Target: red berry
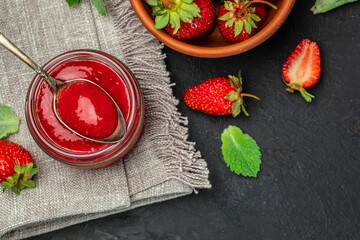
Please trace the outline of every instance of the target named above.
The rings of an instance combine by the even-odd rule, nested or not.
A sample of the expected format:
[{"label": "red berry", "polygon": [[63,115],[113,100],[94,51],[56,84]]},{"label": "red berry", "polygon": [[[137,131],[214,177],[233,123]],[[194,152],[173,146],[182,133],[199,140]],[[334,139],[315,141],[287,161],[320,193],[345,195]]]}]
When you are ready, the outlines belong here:
[{"label": "red berry", "polygon": [[155,3],[148,2],[153,5],[153,12],[155,16],[155,29],[160,29],[164,28],[172,37],[179,39],[195,39],[210,34],[214,30],[216,23],[216,12],[213,4],[211,0],[180,0],[176,1],[166,0],[160,0]]},{"label": "red berry", "polygon": [[197,38],[208,35],[213,31],[216,25],[216,12],[213,4],[211,0],[194,0],[194,2],[200,9],[200,13],[201,17],[194,17],[192,21],[188,23],[181,21],[179,30],[174,35],[174,29],[170,23],[164,29],[173,37],[180,39],[192,39]]},{"label": "red berry", "polygon": [[12,188],[16,194],[19,194],[21,190],[27,187],[35,187],[34,183],[31,179],[39,170],[33,167],[33,161],[32,157],[29,152],[20,146],[14,143],[4,140],[0,140],[0,182],[5,186],[4,190]]},{"label": "red berry", "polygon": [[291,53],[286,61],[283,66],[282,71],[284,80],[289,88],[285,89],[290,92],[294,92],[294,90],[298,90],[302,95],[306,101],[310,102],[314,96],[306,92],[305,89],[312,86],[319,80],[321,69],[321,61],[319,48],[316,42],[311,41],[308,39],[303,39]]},{"label": "red berry", "polygon": [[276,9],[276,6],[270,2],[264,1],[252,0],[254,1],[236,0],[230,0],[225,2],[219,9],[218,17],[218,22],[219,30],[224,39],[228,41],[233,43],[240,42],[249,38],[257,31],[257,28],[261,26],[268,16],[268,10],[266,5],[270,6]]},{"label": "red berry", "polygon": [[184,94],[184,101],[186,105],[190,108],[195,110],[199,110],[207,114],[218,115],[227,115],[232,113],[234,117],[238,115],[242,110],[247,117],[248,115],[244,106],[243,97],[246,96],[252,97],[261,100],[255,96],[250,94],[242,93],[242,80],[239,72],[239,77],[230,76],[219,76],[211,78],[200,83],[186,90]]}]

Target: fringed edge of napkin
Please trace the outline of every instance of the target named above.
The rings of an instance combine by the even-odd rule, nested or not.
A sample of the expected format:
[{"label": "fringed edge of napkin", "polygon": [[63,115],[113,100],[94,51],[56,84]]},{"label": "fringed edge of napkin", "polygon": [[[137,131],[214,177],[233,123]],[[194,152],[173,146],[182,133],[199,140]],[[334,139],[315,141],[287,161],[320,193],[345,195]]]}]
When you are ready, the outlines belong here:
[{"label": "fringed edge of napkin", "polygon": [[[154,79],[156,83],[151,86],[141,86],[144,95],[151,95],[162,96],[156,99],[156,104],[151,104],[156,107],[151,109],[147,108],[147,114],[156,115],[157,121],[164,121],[168,123],[169,128],[163,128],[161,124],[151,130],[150,134],[151,140],[159,143],[156,152],[160,160],[163,161],[170,178],[176,179],[192,187],[196,192],[195,188],[212,188],[209,179],[209,172],[205,160],[201,158],[201,153],[195,150],[195,143],[188,141],[188,122],[187,117],[183,117],[177,110],[178,100],[173,96],[171,87],[175,85],[170,83],[169,74],[163,62],[166,57],[162,52],[163,44],[157,44],[158,40],[149,33],[136,16],[130,4],[126,1],[122,1],[113,6],[118,16],[115,20],[117,29],[122,29],[121,34],[122,44],[125,64],[135,73],[136,78],[145,81],[148,79]],[[139,42],[134,41],[135,36],[139,36]],[[149,51],[149,45],[155,46]],[[145,101],[155,101],[150,98]],[[145,34],[149,38],[143,38]]]}]

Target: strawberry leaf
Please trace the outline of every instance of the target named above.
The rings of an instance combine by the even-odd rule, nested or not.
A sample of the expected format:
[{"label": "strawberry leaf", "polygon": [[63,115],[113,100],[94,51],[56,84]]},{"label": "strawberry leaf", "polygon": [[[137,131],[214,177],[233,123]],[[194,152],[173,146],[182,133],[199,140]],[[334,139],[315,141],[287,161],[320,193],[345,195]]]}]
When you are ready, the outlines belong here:
[{"label": "strawberry leaf", "polygon": [[21,168],[19,164],[16,164],[14,168],[14,170],[16,173],[20,173],[21,172]]},{"label": "strawberry leaf", "polygon": [[66,0],[66,1],[68,4],[70,8],[74,5],[78,3],[80,1],[78,0]]},{"label": "strawberry leaf", "polygon": [[169,14],[167,11],[167,13],[155,17],[155,24],[154,28],[157,29],[161,29],[163,28],[168,24],[169,20]]},{"label": "strawberry leaf", "polygon": [[250,14],[250,16],[253,20],[257,22],[261,21],[261,18],[255,14]]},{"label": "strawberry leaf", "polygon": [[10,107],[4,106],[5,105],[0,105],[0,139],[7,137],[10,133],[16,133],[18,130],[19,120],[13,112]]},{"label": "strawberry leaf", "polygon": [[244,20],[245,30],[248,34],[251,34],[252,28],[250,24],[247,20]]},{"label": "strawberry leaf", "polygon": [[241,113],[241,110],[242,102],[240,99],[238,100],[232,104],[232,113],[233,117],[235,117]]},{"label": "strawberry leaf", "polygon": [[227,13],[218,18],[218,19],[223,21],[227,21],[233,18],[234,16],[235,15],[231,12],[227,12]]},{"label": "strawberry leaf", "polygon": [[225,27],[232,27],[233,26],[236,19],[234,18],[233,18],[229,20],[225,23]]},{"label": "strawberry leaf", "polygon": [[236,38],[243,30],[243,26],[245,24],[241,21],[238,21],[236,22],[235,23],[234,32]]},{"label": "strawberry leaf", "polygon": [[184,3],[180,5],[180,8],[190,13],[194,17],[201,17],[200,12],[200,8],[193,2],[189,4],[186,4]]},{"label": "strawberry leaf", "polygon": [[106,16],[106,11],[104,3],[102,0],[91,0],[91,1],[94,6],[102,16]]},{"label": "strawberry leaf", "polygon": [[187,11],[180,8],[179,7],[178,11],[180,19],[184,22],[191,22],[193,18],[193,17],[190,12]]},{"label": "strawberry leaf", "polygon": [[225,99],[230,100],[228,101],[233,102],[239,99],[239,93],[235,91],[230,92],[226,97],[225,95]]},{"label": "strawberry leaf", "polygon": [[233,5],[231,1],[226,1],[224,2],[225,8],[225,9],[229,11],[233,11],[234,10]]},{"label": "strawberry leaf", "polygon": [[249,16],[247,20],[250,24],[252,28],[258,29],[257,28],[257,26],[256,25],[250,16]]},{"label": "strawberry leaf", "polygon": [[157,6],[158,5],[157,0],[151,0],[147,2],[149,3],[148,4],[151,6]]},{"label": "strawberry leaf", "polygon": [[172,28],[174,28],[174,30],[173,34],[176,34],[180,27],[180,18],[178,14],[176,13],[170,13],[170,23]]},{"label": "strawberry leaf", "polygon": [[40,169],[35,168],[29,171],[29,177],[31,177],[37,174],[39,170]]},{"label": "strawberry leaf", "polygon": [[231,75],[228,75],[228,77],[230,81],[230,83],[233,89],[238,90],[241,86],[240,80],[236,77]]},{"label": "strawberry leaf", "polygon": [[248,135],[243,133],[241,129],[234,126],[230,126],[226,129],[225,129],[221,136],[222,143],[222,151],[224,158],[225,162],[232,172],[234,172],[239,175],[242,175],[246,177],[257,177],[257,175],[260,170],[261,158],[261,154],[260,149],[255,140]]}]

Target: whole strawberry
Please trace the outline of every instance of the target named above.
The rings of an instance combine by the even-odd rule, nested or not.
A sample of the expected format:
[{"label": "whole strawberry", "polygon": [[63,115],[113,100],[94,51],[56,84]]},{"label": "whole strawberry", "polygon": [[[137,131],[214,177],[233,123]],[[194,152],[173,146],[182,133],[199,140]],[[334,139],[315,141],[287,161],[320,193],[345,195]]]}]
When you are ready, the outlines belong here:
[{"label": "whole strawberry", "polygon": [[195,39],[210,34],[214,30],[216,23],[216,12],[213,4],[211,0],[151,0],[147,2],[152,6],[155,17],[155,29],[160,29],[164,28],[172,37],[179,39]]},{"label": "whole strawberry", "polygon": [[33,167],[33,161],[32,157],[29,152],[20,146],[14,143],[4,140],[0,140],[0,182],[5,186],[2,191],[5,191],[12,188],[15,194],[19,195],[21,190],[28,187],[35,187],[35,182],[31,179],[39,170]]},{"label": "whole strawberry", "polygon": [[218,115],[225,115],[232,114],[235,118],[242,110],[246,116],[249,116],[245,108],[245,104],[243,100],[243,96],[251,97],[260,100],[257,96],[250,94],[242,93],[242,80],[240,71],[238,77],[232,76],[218,76],[204,81],[186,90],[184,94],[184,101],[186,105],[190,108],[195,110],[199,110],[207,114]]},{"label": "whole strawberry", "polygon": [[307,102],[311,102],[311,101],[314,96],[308,93],[305,89],[310,87],[314,85],[320,78],[321,66],[321,61],[319,48],[316,42],[311,41],[308,39],[303,39],[291,53],[288,58],[284,64],[282,69],[283,77],[284,81],[287,86],[286,90],[292,93],[296,90],[300,92],[303,97]]},{"label": "whole strawberry", "polygon": [[272,3],[267,1],[257,0],[230,0],[225,2],[219,9],[218,17],[218,22],[219,30],[224,39],[230,42],[237,43],[245,40],[251,37],[255,32],[257,28],[261,26],[268,16],[268,12],[267,5],[277,10],[277,7]]}]

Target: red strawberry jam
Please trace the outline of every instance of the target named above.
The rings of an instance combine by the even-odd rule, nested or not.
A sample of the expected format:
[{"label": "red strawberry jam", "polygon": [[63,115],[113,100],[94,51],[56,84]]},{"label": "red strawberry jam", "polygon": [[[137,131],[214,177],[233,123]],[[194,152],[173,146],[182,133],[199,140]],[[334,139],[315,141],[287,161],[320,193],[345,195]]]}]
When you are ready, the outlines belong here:
[{"label": "red strawberry jam", "polygon": [[[80,84],[72,84],[65,88],[60,97],[59,102],[59,112],[65,123],[71,125],[71,127],[89,137],[100,138],[108,136],[114,131],[114,125],[118,124],[114,120],[114,116],[118,117],[114,112],[114,104],[109,102],[110,98],[99,93],[97,89],[87,86],[92,83],[84,85]],[[114,99],[120,108],[127,124],[129,120],[130,108],[130,96],[127,88],[120,76],[108,66],[96,60],[90,59],[82,60],[69,60],[60,64],[50,71],[50,75],[59,80],[63,81],[81,78],[95,82],[107,91]],[[53,95],[52,91],[47,83],[44,81],[40,84],[35,101],[36,107],[36,111],[41,126],[43,130],[50,139],[61,147],[71,151],[84,152],[91,152],[98,151],[110,145],[109,144],[97,143],[80,137],[65,128],[58,120],[55,115],[52,107],[53,101]]]},{"label": "red strawberry jam", "polygon": [[68,126],[77,132],[87,137],[98,139],[104,138],[110,136],[116,129],[118,121],[116,106],[107,94],[100,88],[93,84],[86,81],[77,81],[66,86],[58,95],[58,111],[61,118]]}]

